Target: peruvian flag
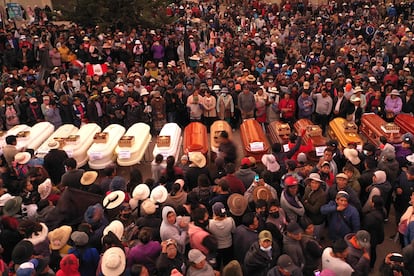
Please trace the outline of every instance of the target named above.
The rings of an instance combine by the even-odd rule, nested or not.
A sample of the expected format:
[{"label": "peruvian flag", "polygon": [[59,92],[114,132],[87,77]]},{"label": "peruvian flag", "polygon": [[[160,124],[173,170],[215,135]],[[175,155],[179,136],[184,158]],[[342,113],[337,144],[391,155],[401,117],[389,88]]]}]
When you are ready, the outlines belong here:
[{"label": "peruvian flag", "polygon": [[101,76],[107,72],[107,68],[108,69],[106,64],[89,64],[86,66],[87,74],[91,76],[96,75]]},{"label": "peruvian flag", "polygon": [[84,62],[83,64],[80,60],[76,59],[71,62],[73,66],[78,67],[76,68],[83,69],[84,67]]}]

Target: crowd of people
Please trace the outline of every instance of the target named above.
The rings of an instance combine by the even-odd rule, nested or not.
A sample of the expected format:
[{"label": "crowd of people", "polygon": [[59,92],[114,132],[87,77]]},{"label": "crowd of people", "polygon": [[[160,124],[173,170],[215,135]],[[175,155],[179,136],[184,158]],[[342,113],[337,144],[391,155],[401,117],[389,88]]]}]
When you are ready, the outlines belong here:
[{"label": "crowd of people", "polygon": [[[237,146],[225,130],[218,135],[219,151],[211,167],[202,153],[193,153],[180,158],[155,156],[151,168],[151,178],[145,179],[138,167],[131,168],[129,179],[119,175],[115,164],[99,172],[82,168],[55,143],[50,143],[50,152],[42,159],[29,150],[20,152],[16,147],[17,136],[6,136],[2,154],[0,197],[0,274],[5,275],[220,275],[367,275],[375,270],[383,275],[414,275],[414,225],[412,204],[414,200],[414,135],[406,133],[401,144],[392,144],[384,137],[380,137],[380,146],[365,142],[361,151],[352,142],[343,151],[336,140],[329,140],[323,154],[316,163],[308,158],[309,145],[302,146],[303,132],[290,135],[288,150],[276,142],[261,159],[238,155]],[[93,122],[103,127],[114,123],[129,127],[138,122],[148,123],[156,135],[167,122],[173,122],[184,128],[189,122],[200,121],[209,128],[215,120],[226,120],[234,131],[244,119],[255,118],[264,128],[276,119],[292,125],[298,119],[306,118],[321,126],[324,136],[330,119],[341,117],[359,126],[363,113],[375,113],[391,123],[399,113],[414,114],[414,51],[413,20],[414,2],[387,3],[372,1],[328,2],[318,8],[305,1],[283,1],[279,5],[257,1],[228,1],[175,3],[166,7],[166,16],[175,16],[180,19],[162,29],[145,29],[139,26],[126,30],[53,24],[42,9],[28,10],[29,24],[18,27],[9,20],[0,31],[0,48],[2,71],[0,82],[0,123],[4,132],[19,124],[33,125],[46,120],[58,128],[64,124],[82,125]],[[384,240],[384,223],[388,222],[391,206],[394,206],[396,240],[400,240],[401,252],[391,252],[375,266],[378,247]]]}]

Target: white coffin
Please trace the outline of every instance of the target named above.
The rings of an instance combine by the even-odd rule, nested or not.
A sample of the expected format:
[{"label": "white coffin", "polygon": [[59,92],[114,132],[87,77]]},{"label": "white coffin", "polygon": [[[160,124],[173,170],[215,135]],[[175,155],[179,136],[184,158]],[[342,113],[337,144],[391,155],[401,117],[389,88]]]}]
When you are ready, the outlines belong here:
[{"label": "white coffin", "polygon": [[37,154],[36,152],[37,157],[44,157],[50,150],[49,146],[48,145],[49,143],[54,141],[55,138],[65,138],[71,135],[75,135],[78,131],[79,129],[75,126],[71,124],[65,124],[61,126],[37,149]]},{"label": "white coffin", "polygon": [[139,163],[143,157],[146,150],[151,140],[150,126],[144,123],[137,123],[132,125],[125,134],[125,136],[131,136],[135,137],[135,140],[131,147],[122,147],[118,145],[115,151],[117,155],[117,163],[121,166],[130,166]]},{"label": "white coffin", "polygon": [[87,163],[88,159],[87,151],[93,142],[93,137],[96,133],[101,131],[101,127],[94,123],[89,123],[83,126],[73,135],[79,135],[79,141],[75,144],[67,144],[62,148],[67,152],[68,156],[74,158],[77,162],[77,166],[80,167],[84,166]]},{"label": "white coffin", "polygon": [[168,123],[163,126],[163,127],[160,132],[159,136],[169,136],[170,138],[170,145],[168,146],[158,146],[156,142],[153,152],[154,159],[156,155],[159,154],[163,155],[165,161],[168,156],[174,156],[175,160],[179,160],[180,148],[182,139],[181,134],[181,128],[175,123]]},{"label": "white coffin", "polygon": [[125,132],[125,128],[123,126],[116,124],[111,124],[101,132],[108,132],[108,137],[106,143],[93,143],[87,152],[89,159],[88,165],[89,163],[90,168],[95,169],[102,169],[113,162],[116,156],[115,153],[115,149],[117,146],[119,139],[123,136]]},{"label": "white coffin", "polygon": [[[20,124],[22,125],[17,125],[8,130],[0,139],[0,145],[2,150],[5,145],[6,145],[5,138],[10,135],[17,135],[19,132],[24,131],[30,131],[31,129],[32,128],[24,124]],[[29,138],[24,138],[27,139]]]},{"label": "white coffin", "polygon": [[30,133],[27,137],[21,138],[17,138],[17,144],[16,148],[21,151],[23,148],[37,150],[38,147],[52,134],[54,130],[54,126],[51,123],[47,122],[41,122],[34,125],[34,126],[29,129]]}]

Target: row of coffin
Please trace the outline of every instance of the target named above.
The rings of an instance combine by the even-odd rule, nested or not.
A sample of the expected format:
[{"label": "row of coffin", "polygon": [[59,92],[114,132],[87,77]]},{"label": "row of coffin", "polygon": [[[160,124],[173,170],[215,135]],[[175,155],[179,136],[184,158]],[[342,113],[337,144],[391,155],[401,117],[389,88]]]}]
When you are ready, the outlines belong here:
[{"label": "row of coffin", "polygon": [[[17,146],[19,150],[24,148],[33,149],[38,157],[43,157],[57,144],[59,148],[65,150],[69,156],[75,158],[79,167],[84,166],[87,162],[92,169],[101,169],[112,163],[116,159],[119,166],[129,166],[140,163],[151,140],[150,127],[143,123],[134,124],[127,131],[123,126],[115,124],[110,125],[103,130],[96,124],[92,123],[86,124],[79,128],[69,124],[61,126],[55,132],[52,124],[46,122],[41,122],[31,127],[24,125],[18,125],[5,132],[1,133],[0,142],[1,149],[5,144],[5,138],[9,135],[17,135]],[[169,123],[164,126],[156,140],[153,155],[162,154],[165,159],[172,154],[178,161],[182,141],[184,153],[199,152],[207,156],[208,152],[208,137],[206,128],[202,123],[192,122],[184,129],[183,142],[180,127],[174,123]],[[402,135],[407,132],[414,133],[414,117],[403,113],[397,116],[394,123],[387,123],[376,114],[364,114],[362,117],[360,130],[370,142],[379,145],[379,137],[385,136],[390,143],[397,144],[402,142]],[[254,156],[257,160],[270,151],[270,144],[263,129],[258,122],[253,119],[248,119],[243,122],[240,128],[241,141],[245,155]],[[345,147],[350,143],[355,143],[360,150],[363,144],[363,140],[358,133],[358,127],[342,118],[335,118],[329,124],[329,136],[338,140],[341,147]],[[305,118],[295,122],[294,127],[297,133],[301,133],[303,129],[307,129],[302,142],[307,143],[311,140],[315,149],[308,155],[312,159],[322,155],[326,144],[326,139],[322,134],[321,128]],[[276,121],[269,124],[268,129],[269,138],[272,143],[279,142],[286,148],[291,130],[288,124]],[[211,127],[210,142],[212,154],[217,154],[219,145],[218,138],[221,131],[226,130],[229,134],[229,138],[232,139],[232,129],[226,121],[215,121]]]},{"label": "row of coffin", "polygon": [[[358,134],[361,132],[367,137],[368,141],[378,146],[380,143],[379,138],[384,135],[391,144],[398,144],[402,142],[402,135],[408,132],[414,133],[414,117],[407,114],[401,114],[397,116],[394,123],[387,123],[382,118],[375,114],[367,113],[362,116],[362,121],[360,129],[353,123],[348,121],[343,118],[336,118],[329,122],[329,136],[334,139],[338,140],[340,148],[345,148],[351,143],[356,144],[357,148],[361,151],[364,142],[363,138]],[[253,119],[243,120],[240,129],[241,143],[245,155],[254,157],[260,162],[262,155],[270,152],[270,144],[264,131],[260,124]],[[313,150],[307,156],[312,160],[317,160],[323,153],[326,146],[327,138],[322,135],[322,130],[318,125],[314,125],[310,120],[305,119],[301,119],[295,122],[294,126],[296,133],[301,133],[304,129],[306,130],[303,138],[303,143],[308,145],[311,139],[313,146]],[[206,127],[200,123],[192,123],[184,129],[183,150],[185,154],[192,152],[200,152],[206,156],[208,152],[208,137]],[[276,121],[269,124],[268,129],[268,134],[271,143],[278,143],[282,144],[284,149],[288,148],[289,137],[291,133],[290,125]],[[169,155],[173,155],[178,158],[178,152],[163,149],[159,146],[163,144],[163,139],[167,140],[175,135],[177,143],[180,141],[179,128],[174,124],[167,124],[163,129],[157,139],[157,144],[154,150],[154,154],[161,153],[165,158]],[[211,127],[210,136],[210,143],[212,156],[217,155],[219,143],[218,138],[221,131],[226,130],[229,134],[229,138],[233,140],[231,126],[225,121],[215,121]],[[179,144],[175,146],[179,148]]]}]

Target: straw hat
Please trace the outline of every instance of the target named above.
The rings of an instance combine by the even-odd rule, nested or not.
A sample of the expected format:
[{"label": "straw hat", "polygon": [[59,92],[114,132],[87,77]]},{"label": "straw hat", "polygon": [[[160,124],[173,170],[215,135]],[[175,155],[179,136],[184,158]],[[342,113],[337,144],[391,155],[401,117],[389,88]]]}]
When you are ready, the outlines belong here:
[{"label": "straw hat", "polygon": [[250,82],[254,82],[256,79],[253,75],[249,75],[246,77],[246,81]]},{"label": "straw hat", "polygon": [[126,264],[126,257],[124,252],[121,248],[117,247],[111,247],[105,251],[102,257],[101,268],[103,274],[106,275],[120,275],[124,272]]},{"label": "straw hat", "polygon": [[50,179],[48,177],[45,181],[38,186],[38,193],[40,194],[40,198],[42,199],[46,199],[50,194],[52,189],[52,184]]},{"label": "straw hat", "polygon": [[270,191],[267,187],[263,186],[257,186],[253,191],[253,200],[256,201],[259,199],[264,199],[262,200],[269,201],[271,198],[272,200],[272,195]]},{"label": "straw hat", "polygon": [[149,185],[143,184],[138,184],[134,189],[132,195],[133,199],[140,200],[145,200],[150,194],[150,190],[148,186]]},{"label": "straw hat", "polygon": [[237,193],[234,193],[230,195],[227,201],[227,204],[231,213],[236,216],[242,216],[246,210],[247,208],[248,203],[245,197]]},{"label": "straw hat", "polygon": [[317,173],[311,173],[308,178],[305,179],[305,181],[306,183],[312,180],[317,181],[321,183],[323,183],[323,180],[321,180],[320,175]]},{"label": "straw hat", "polygon": [[111,91],[111,89],[109,89],[106,85],[105,88],[104,86],[101,93],[103,94],[112,92]]},{"label": "straw hat", "polygon": [[156,207],[155,203],[152,199],[148,198],[141,204],[141,210],[147,215],[151,215],[155,213],[156,211]]},{"label": "straw hat", "polygon": [[401,94],[397,91],[399,90],[393,89],[390,94],[391,95],[401,96],[399,95]]},{"label": "straw hat", "polygon": [[199,168],[202,168],[206,166],[206,159],[204,155],[200,152],[189,152],[189,159],[193,164]]},{"label": "straw hat", "polygon": [[59,250],[64,247],[67,243],[69,239],[72,232],[72,228],[70,226],[64,225],[48,233],[48,238],[50,242],[50,248],[53,250]]},{"label": "straw hat", "polygon": [[60,147],[60,143],[59,142],[55,140],[52,140],[48,142],[48,146],[50,150],[54,149],[58,149]]},{"label": "straw hat", "polygon": [[21,152],[17,153],[14,157],[14,160],[19,164],[23,165],[27,163],[28,163],[31,158],[31,157],[30,153],[26,152]]},{"label": "straw hat", "polygon": [[14,196],[12,196],[12,195],[8,193],[4,193],[4,194],[0,196],[0,207],[3,207],[8,200],[14,198]]},{"label": "straw hat", "polygon": [[161,203],[165,202],[168,196],[168,192],[166,188],[165,187],[160,185],[160,186],[155,187],[152,191],[150,195],[150,198],[155,202]]},{"label": "straw hat", "polygon": [[110,231],[116,235],[119,240],[122,240],[122,237],[124,233],[124,227],[122,223],[118,220],[113,220],[109,225],[105,227],[103,232],[103,236],[106,236],[109,232]]},{"label": "straw hat", "polygon": [[279,171],[280,167],[279,163],[276,160],[275,156],[272,154],[266,154],[262,156],[261,160],[263,164],[266,168],[267,170],[271,172],[275,172]]},{"label": "straw hat", "polygon": [[82,176],[80,181],[82,185],[87,186],[92,184],[96,181],[98,174],[96,171],[85,171]]},{"label": "straw hat", "polygon": [[344,154],[346,158],[347,159],[353,164],[351,165],[356,165],[360,164],[361,161],[359,157],[358,156],[358,151],[355,149],[345,148],[344,150]]},{"label": "straw hat", "polygon": [[125,193],[122,191],[121,191],[117,190],[119,191],[114,191],[110,193],[104,198],[103,203],[104,208],[109,209],[113,209],[121,205],[124,201],[125,197]]},{"label": "straw hat", "polygon": [[2,210],[3,211],[3,215],[9,216],[13,216],[18,213],[21,209],[22,202],[22,198],[19,196],[11,198],[10,199],[6,201]]}]

